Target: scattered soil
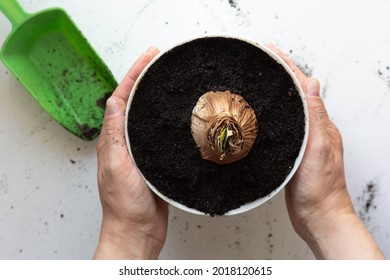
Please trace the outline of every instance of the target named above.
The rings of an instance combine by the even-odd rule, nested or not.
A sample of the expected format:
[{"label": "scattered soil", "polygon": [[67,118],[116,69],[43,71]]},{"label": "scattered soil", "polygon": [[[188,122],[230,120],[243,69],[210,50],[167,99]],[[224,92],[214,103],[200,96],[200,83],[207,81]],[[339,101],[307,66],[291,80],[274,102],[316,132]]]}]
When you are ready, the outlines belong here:
[{"label": "scattered soil", "polygon": [[106,92],[103,97],[100,98],[96,100],[96,105],[104,109],[106,108],[106,103],[108,99],[112,94],[113,92],[109,91],[111,92]]},{"label": "scattered soil", "polygon": [[378,65],[379,63],[380,67],[377,71],[377,74],[379,78],[383,80],[386,84],[389,91],[390,93],[390,66],[386,65],[387,66],[382,66],[382,64],[379,60]]},{"label": "scattered soil", "polygon": [[[302,102],[294,83],[283,67],[255,46],[238,40],[215,37],[198,39],[177,47],[162,56],[149,69],[139,84],[128,116],[128,131],[133,157],[143,175],[164,195],[187,206],[212,215],[221,215],[244,204],[268,195],[281,184],[292,169],[301,147],[304,135],[304,114]],[[191,113],[199,97],[209,91],[224,91],[226,90],[242,95],[255,111],[259,126],[258,136],[248,156],[241,160],[227,165],[220,165],[202,159],[191,134],[190,125]]]},{"label": "scattered soil", "polygon": [[[305,62],[305,58],[301,56],[294,53],[293,54],[293,50],[290,50],[289,53],[290,53],[289,57],[293,60],[294,64],[308,77],[312,77],[313,71],[315,69]],[[303,49],[307,48],[304,45]]]},{"label": "scattered soil", "polygon": [[375,193],[374,188],[375,185],[371,183],[369,183],[366,188],[367,200],[365,201],[364,208],[364,212],[367,213],[368,213],[373,206],[376,207],[373,205],[373,201],[375,197]]},{"label": "scattered soil", "polygon": [[237,8],[237,1],[233,0],[228,0],[229,3],[232,8]]},{"label": "scattered soil", "polygon": [[80,124],[82,125],[78,125],[78,127],[80,131],[85,138],[86,139],[93,139],[99,133],[100,129],[96,127],[92,127],[92,128],[87,124]]},{"label": "scattered soil", "polygon": [[358,197],[358,198],[359,203],[360,201],[361,207],[359,211],[359,216],[363,221],[368,222],[371,220],[371,212],[372,210],[377,208],[378,207],[374,204],[377,193],[377,185],[371,181],[370,181],[363,190],[363,191],[362,195]]}]

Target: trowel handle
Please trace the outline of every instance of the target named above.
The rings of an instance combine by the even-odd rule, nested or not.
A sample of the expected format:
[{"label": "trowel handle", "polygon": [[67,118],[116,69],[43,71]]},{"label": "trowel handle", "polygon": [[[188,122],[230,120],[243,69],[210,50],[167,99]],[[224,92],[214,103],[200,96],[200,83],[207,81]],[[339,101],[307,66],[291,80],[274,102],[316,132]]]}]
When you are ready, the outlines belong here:
[{"label": "trowel handle", "polygon": [[13,29],[22,24],[25,20],[29,18],[29,14],[24,11],[24,10],[16,0],[0,0],[0,11],[4,13],[4,14],[9,20],[12,23]]}]

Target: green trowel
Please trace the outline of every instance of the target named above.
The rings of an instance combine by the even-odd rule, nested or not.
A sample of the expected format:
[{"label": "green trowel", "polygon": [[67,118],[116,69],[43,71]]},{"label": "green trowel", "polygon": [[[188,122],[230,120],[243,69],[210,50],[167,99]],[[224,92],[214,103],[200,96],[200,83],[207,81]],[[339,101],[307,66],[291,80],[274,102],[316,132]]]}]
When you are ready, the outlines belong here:
[{"label": "green trowel", "polygon": [[73,134],[85,140],[92,140],[99,134],[103,120],[106,100],[112,93],[118,84],[109,70],[70,18],[63,10],[56,8],[33,14],[27,14],[15,0],[0,0],[0,9],[12,24],[12,29],[1,50],[0,57],[6,66],[50,115],[54,119]]}]

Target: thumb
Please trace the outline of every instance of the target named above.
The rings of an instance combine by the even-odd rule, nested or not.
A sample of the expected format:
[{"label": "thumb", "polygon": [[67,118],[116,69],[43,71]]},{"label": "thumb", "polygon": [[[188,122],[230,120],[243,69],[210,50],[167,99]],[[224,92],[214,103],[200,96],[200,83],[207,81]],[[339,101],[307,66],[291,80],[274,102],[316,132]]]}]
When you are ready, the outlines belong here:
[{"label": "thumb", "polygon": [[307,79],[306,88],[306,97],[308,106],[310,127],[314,129],[312,130],[320,129],[327,123],[329,119],[328,114],[323,101],[320,96],[320,84],[318,80],[313,78]]},{"label": "thumb", "polygon": [[121,108],[120,99],[113,95],[107,99],[106,106],[106,113],[105,117],[108,118],[112,118],[110,117],[117,115],[119,112],[120,114]]},{"label": "thumb", "polygon": [[105,161],[111,164],[115,164],[115,162],[121,163],[121,159],[123,155],[127,155],[127,153],[123,153],[123,149],[126,149],[124,120],[125,116],[125,104],[123,100],[113,95],[107,100],[106,105],[106,109],[105,118],[102,131],[103,136],[104,140],[104,153]]}]

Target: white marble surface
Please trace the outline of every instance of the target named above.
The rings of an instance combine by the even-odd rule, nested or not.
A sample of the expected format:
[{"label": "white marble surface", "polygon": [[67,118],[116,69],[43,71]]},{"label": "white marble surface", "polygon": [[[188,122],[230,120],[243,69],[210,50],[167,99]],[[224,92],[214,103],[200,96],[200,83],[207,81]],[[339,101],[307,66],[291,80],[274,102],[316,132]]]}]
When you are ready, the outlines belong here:
[{"label": "white marble surface", "polygon": [[[306,72],[322,80],[322,94],[330,115],[342,133],[345,147],[345,161],[348,186],[356,209],[388,258],[390,257],[390,165],[389,161],[390,149],[390,35],[390,1],[319,1],[193,0],[189,1],[173,0],[113,0],[109,1],[79,0],[19,0],[28,12],[56,6],[65,8],[111,69],[118,80],[122,78],[137,56],[150,45],[156,45],[162,50],[182,40],[205,34],[224,34],[237,35],[262,43],[273,42],[292,57]],[[101,216],[96,180],[96,167],[95,142],[84,142],[67,132],[49,117],[0,62],[0,259],[90,259],[97,243]],[[215,218],[196,216],[171,208],[167,241],[160,257],[166,259],[307,259],[314,258],[307,246],[293,231],[287,214],[283,191],[266,204],[245,214],[231,217]],[[10,31],[10,23],[0,14],[0,45]],[[367,191],[370,184],[374,184],[371,191]]]}]

